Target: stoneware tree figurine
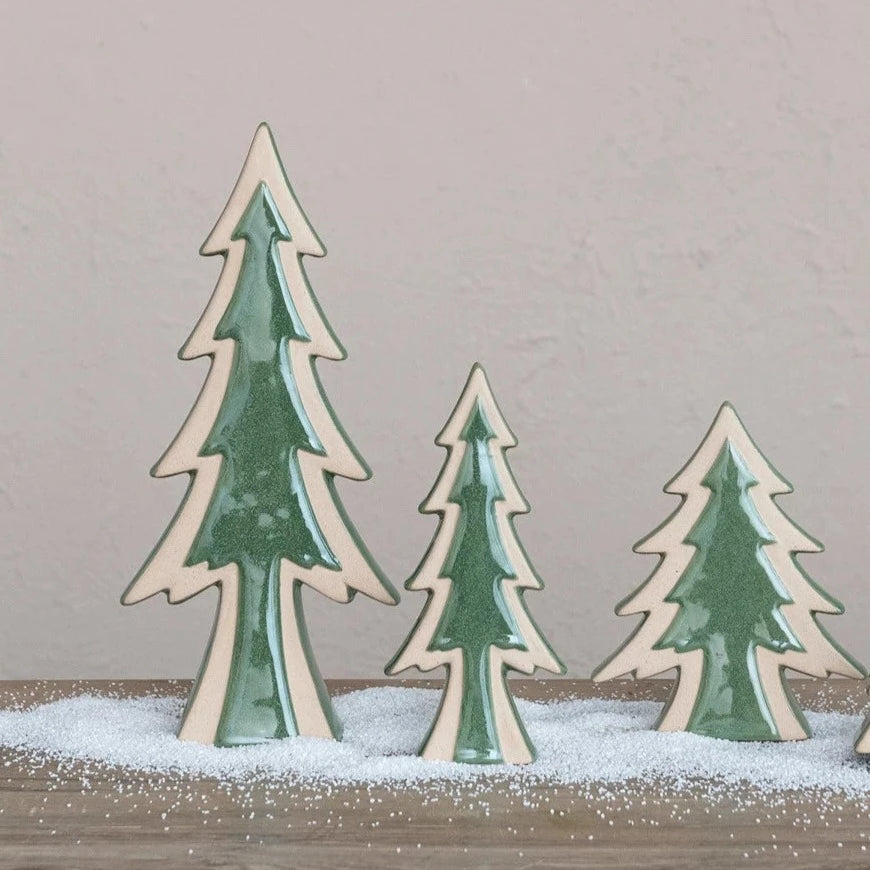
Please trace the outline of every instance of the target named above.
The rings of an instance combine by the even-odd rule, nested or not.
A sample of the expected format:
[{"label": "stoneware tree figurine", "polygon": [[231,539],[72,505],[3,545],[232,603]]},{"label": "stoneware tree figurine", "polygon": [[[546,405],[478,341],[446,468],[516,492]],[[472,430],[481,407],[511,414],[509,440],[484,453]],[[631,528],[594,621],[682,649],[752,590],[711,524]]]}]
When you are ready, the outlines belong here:
[{"label": "stoneware tree figurine", "polygon": [[437,532],[416,572],[406,583],[407,590],[426,591],[429,597],[411,634],[385,671],[392,675],[413,666],[425,672],[443,665],[447,668],[447,683],[439,712],[420,752],[424,758],[472,763],[528,763],[534,759],[534,749],[518,715],[507,681],[508,669],[530,674],[538,667],[561,674],[565,668],[547,644],[527,610],[523,596],[525,590],[544,588],[513,531],[513,516],[530,511],[508,467],[504,451],[517,444],[496,403],[482,367],[475,365],[454,411],[435,443],[448,449],[446,462],[435,486],[419,510],[441,516]]},{"label": "stoneware tree figurine", "polygon": [[311,652],[302,610],[303,583],[337,602],[347,602],[358,592],[392,605],[398,597],[367,551],[341,505],[333,478],[366,479],[371,475],[336,420],[315,372],[315,357],[344,360],[345,352],[322,315],[302,265],[302,255],[323,256],[326,252],[294,196],[267,125],[259,126],[237,183],[218,222],[200,250],[204,256],[219,254],[225,259],[219,281],[205,312],[179,355],[181,359],[212,358],[206,382],[181,431],[152,471],[155,478],[189,473],[189,487],[181,508],[121,600],[128,605],[163,591],[171,603],[181,602],[211,586],[219,587],[219,610],[204,661],[178,732],[181,738],[229,747],[297,735],[339,738],[340,729]]},{"label": "stoneware tree figurine", "polygon": [[784,671],[790,669],[821,678],[834,673],[859,678],[864,670],[833,641],[816,621],[816,613],[842,614],[844,608],[815,584],[797,563],[794,554],[822,552],[822,545],[807,535],[780,510],[773,497],[793,491],[791,485],[774,470],[754,444],[730,403],[723,405],[705,439],[683,470],[665,488],[665,492],[682,496],[682,503],[665,523],[635,546],[635,552],[660,555],[658,567],[640,588],[616,607],[617,615],[644,614],[644,619],[623,646],[592,675],[598,681],[629,674],[646,678],[676,667],[678,680],[657,724],[658,730],[689,732],[732,740],[794,740],[809,737],[809,728],[788,686]]}]

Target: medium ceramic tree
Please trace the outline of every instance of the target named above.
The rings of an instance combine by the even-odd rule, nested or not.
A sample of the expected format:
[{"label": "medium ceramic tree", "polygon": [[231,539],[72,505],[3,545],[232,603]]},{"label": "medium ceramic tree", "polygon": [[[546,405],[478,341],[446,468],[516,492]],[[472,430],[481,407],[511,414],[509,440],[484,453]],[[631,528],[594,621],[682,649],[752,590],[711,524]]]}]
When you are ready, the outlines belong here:
[{"label": "medium ceramic tree", "polygon": [[427,591],[429,598],[412,632],[387,669],[390,675],[414,666],[425,672],[444,665],[448,673],[443,703],[420,752],[425,758],[474,763],[525,763],[534,759],[534,749],[519,717],[507,683],[510,668],[530,675],[537,666],[560,674],[564,669],[528,613],[523,596],[525,590],[543,588],[514,532],[512,517],[529,509],[508,467],[504,451],[517,444],[495,401],[483,369],[475,365],[452,416],[435,442],[448,449],[447,461],[431,493],[421,507],[421,512],[438,514],[441,519],[436,535],[416,572],[405,585],[408,590]]},{"label": "medium ceramic tree", "polygon": [[341,731],[311,652],[302,609],[302,585],[309,585],[335,601],[347,602],[357,591],[389,604],[398,597],[369,554],[342,507],[334,483],[335,476],[364,480],[370,473],[340,428],[319,383],[314,364],[316,356],[340,360],[346,356],[319,309],[302,265],[302,256],[326,253],[294,197],[267,126],[261,124],[227,206],[200,253],[224,256],[220,280],[205,313],[180,354],[182,359],[211,356],[211,368],[202,391],[183,428],[152,473],[158,478],[187,472],[191,477],[188,492],[172,523],[122,599],[132,604],[163,590],[174,604],[215,585],[221,590],[217,618],[204,662],[186,709],[179,737],[226,746],[253,743],[295,735],[338,737]]},{"label": "medium ceramic tree", "polygon": [[786,668],[822,678],[833,673],[861,677],[864,670],[834,642],[816,620],[816,613],[842,614],[842,606],[815,584],[796,561],[795,554],[821,552],[821,545],[808,536],[777,507],[774,496],[791,492],[791,486],[772,468],[750,438],[732,406],[725,403],[694,457],[664,490],[683,497],[680,507],[663,525],[635,546],[635,552],[658,554],[661,560],[652,575],[636,592],[616,607],[619,615],[644,614],[644,620],[623,646],[592,675],[598,681],[623,675],[652,676],[676,667],[678,683],[658,722],[659,730],[681,730],[733,740],[784,740],[806,738],[810,730],[784,678]]}]

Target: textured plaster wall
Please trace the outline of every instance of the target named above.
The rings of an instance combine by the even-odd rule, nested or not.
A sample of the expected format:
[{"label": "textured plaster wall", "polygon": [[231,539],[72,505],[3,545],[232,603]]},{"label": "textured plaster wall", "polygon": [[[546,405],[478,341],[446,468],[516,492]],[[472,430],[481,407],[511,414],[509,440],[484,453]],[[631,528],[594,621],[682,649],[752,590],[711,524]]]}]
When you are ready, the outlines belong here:
[{"label": "textured plaster wall", "polygon": [[[311,280],[351,359],[319,366],[338,414],[376,473],[372,482],[340,485],[348,509],[397,586],[413,570],[436,525],[415,512],[440,467],[443,452],[432,444],[474,360],[483,361],[520,444],[511,461],[534,511],[516,525],[548,588],[528,596],[530,607],[575,676],[583,676],[631,630],[632,620],[612,617],[612,605],[651,572],[655,559],[632,555],[629,547],[677,506],[660,488],[688,457],[723,399],[733,400],[755,438],[797,490],[781,504],[829,549],[803,563],[849,610],[825,622],[855,654],[870,662],[870,483],[870,50],[870,4],[860,2],[436,2],[432,3],[147,3],[7,4],[0,34],[0,281],[0,391],[0,677],[192,675],[209,632],[215,595],[170,608],[162,597],[125,610],[117,599],[173,513],[184,490],[183,480],[151,481],[146,472],[179,427],[203,380],[206,364],[174,358],[217,281],[219,263],[196,255],[226,199],[258,120],[269,119],[302,203],[330,250],[327,259],[309,263]],[[423,601],[410,592],[393,610],[359,599],[346,607],[307,596],[316,650],[326,675],[375,675],[400,643]]]}]

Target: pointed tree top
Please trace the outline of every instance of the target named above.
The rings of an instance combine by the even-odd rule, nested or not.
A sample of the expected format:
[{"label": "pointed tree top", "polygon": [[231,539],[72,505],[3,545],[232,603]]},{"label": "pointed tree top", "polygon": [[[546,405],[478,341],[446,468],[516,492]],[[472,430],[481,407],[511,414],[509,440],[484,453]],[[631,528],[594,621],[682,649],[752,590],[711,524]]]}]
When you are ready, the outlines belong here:
[{"label": "pointed tree top", "polygon": [[759,484],[771,495],[790,493],[794,490],[786,479],[780,475],[764,456],[756,445],[746,429],[732,404],[726,401],[721,406],[711,426],[700,445],[681,471],[665,486],[665,493],[687,495],[701,483],[715,462],[724,446],[729,443],[749,468]]},{"label": "pointed tree top", "polygon": [[235,231],[259,185],[265,185],[272,196],[276,211],[282,216],[297,251],[301,254],[324,256],[325,249],[298,202],[287,177],[270,130],[266,123],[261,123],[257,129],[237,182],[219,219],[199,251],[205,256],[227,252]]},{"label": "pointed tree top", "polygon": [[290,232],[279,211],[269,188],[262,181],[257,187],[250,199],[247,207],[232,234],[232,240],[268,237],[274,236],[285,241],[291,241]]},{"label": "pointed tree top", "polygon": [[435,444],[448,449],[448,455],[443,468],[431,491],[420,506],[421,513],[444,513],[445,505],[450,502],[454,484],[473,441],[481,437],[495,448],[487,447],[499,477],[499,484],[507,512],[511,514],[529,512],[529,507],[517,485],[503,453],[506,449],[516,446],[517,440],[508,426],[497,404],[482,366],[477,362],[472,369],[458,401],[448,421],[435,440]]},{"label": "pointed tree top", "polygon": [[[715,523],[721,520],[723,510],[727,512],[737,506],[752,527],[760,541],[773,544],[776,540],[768,529],[751,498],[745,498],[748,489],[757,485],[758,481],[732,442],[728,439],[722,447],[718,456],[702,481],[703,485],[720,496],[719,505],[712,514]],[[696,533],[701,527],[709,531],[711,517],[708,503],[697,523],[685,538],[685,542],[695,546],[708,547],[709,542],[704,531],[699,537]]]},{"label": "pointed tree top", "polygon": [[[460,397],[448,421],[437,437],[435,443],[443,447],[451,447],[461,440],[468,440],[467,433],[472,433],[472,427],[483,425],[490,434],[486,435],[487,439],[495,440],[502,449],[516,446],[516,439],[506,422],[495,399],[486,374],[480,363],[474,363]],[[479,437],[476,431],[472,437]]]},{"label": "pointed tree top", "polygon": [[488,419],[479,399],[475,403],[474,407],[462,431],[461,436],[462,440],[467,442],[478,441],[487,441],[496,437],[496,435]]},{"label": "pointed tree top", "polygon": [[722,488],[724,482],[732,482],[741,490],[757,485],[758,481],[747,466],[745,461],[730,439],[724,443],[716,460],[710,468],[702,481],[703,485],[715,491]]}]

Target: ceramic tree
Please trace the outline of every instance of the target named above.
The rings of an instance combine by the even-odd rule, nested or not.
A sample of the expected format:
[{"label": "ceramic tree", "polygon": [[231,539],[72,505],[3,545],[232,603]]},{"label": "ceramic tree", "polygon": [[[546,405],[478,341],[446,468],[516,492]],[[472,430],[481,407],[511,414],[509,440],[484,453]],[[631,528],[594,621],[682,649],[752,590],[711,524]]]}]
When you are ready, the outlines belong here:
[{"label": "ceramic tree", "polygon": [[429,597],[411,634],[385,671],[392,675],[413,666],[425,672],[445,665],[448,679],[439,712],[420,752],[425,758],[472,763],[527,763],[534,759],[534,750],[517,712],[506,678],[510,669],[530,674],[538,667],[561,674],[565,668],[547,644],[525,606],[524,591],[544,587],[514,533],[513,516],[530,511],[507,465],[505,451],[517,443],[497,406],[483,369],[475,365],[454,411],[435,443],[448,449],[446,462],[435,486],[419,510],[440,515],[438,531],[415,573],[406,583],[407,590],[426,591]]},{"label": "ceramic tree", "polygon": [[397,595],[369,554],[341,505],[334,478],[367,479],[371,474],[337,422],[315,371],[315,358],[344,359],[346,354],[325,320],[303,269],[302,255],[324,256],[324,249],[294,196],[267,125],[260,126],[225,210],[200,251],[205,256],[220,254],[224,260],[218,284],[197,326],[179,354],[182,359],[212,358],[206,382],[183,427],[151,473],[157,478],[189,473],[189,489],[174,519],[121,600],[130,605],[162,591],[175,604],[216,585],[220,592],[215,626],[179,731],[180,738],[225,746],[254,743],[295,735],[340,737],[340,729],[310,649],[302,607],[302,585],[310,586],[336,602],[348,602],[358,591],[386,604],[396,603]]},{"label": "ceramic tree", "polygon": [[806,534],[779,509],[774,497],[793,491],[789,483],[773,469],[748,435],[732,405],[724,403],[702,444],[681,472],[665,488],[665,492],[682,496],[682,503],[665,523],[635,546],[635,552],[661,556],[657,568],[640,588],[616,607],[617,615],[644,614],[644,619],[623,646],[592,675],[596,681],[627,675],[646,677],[677,668],[677,684],[656,725],[661,730],[682,730],[732,740],[793,740],[807,737],[810,730],[790,690],[785,675],[786,668],[822,678],[834,673],[855,678],[863,675],[862,667],[843,651],[816,621],[817,613],[840,614],[844,608],[810,579],[796,560],[796,554],[822,552],[822,546]]}]

